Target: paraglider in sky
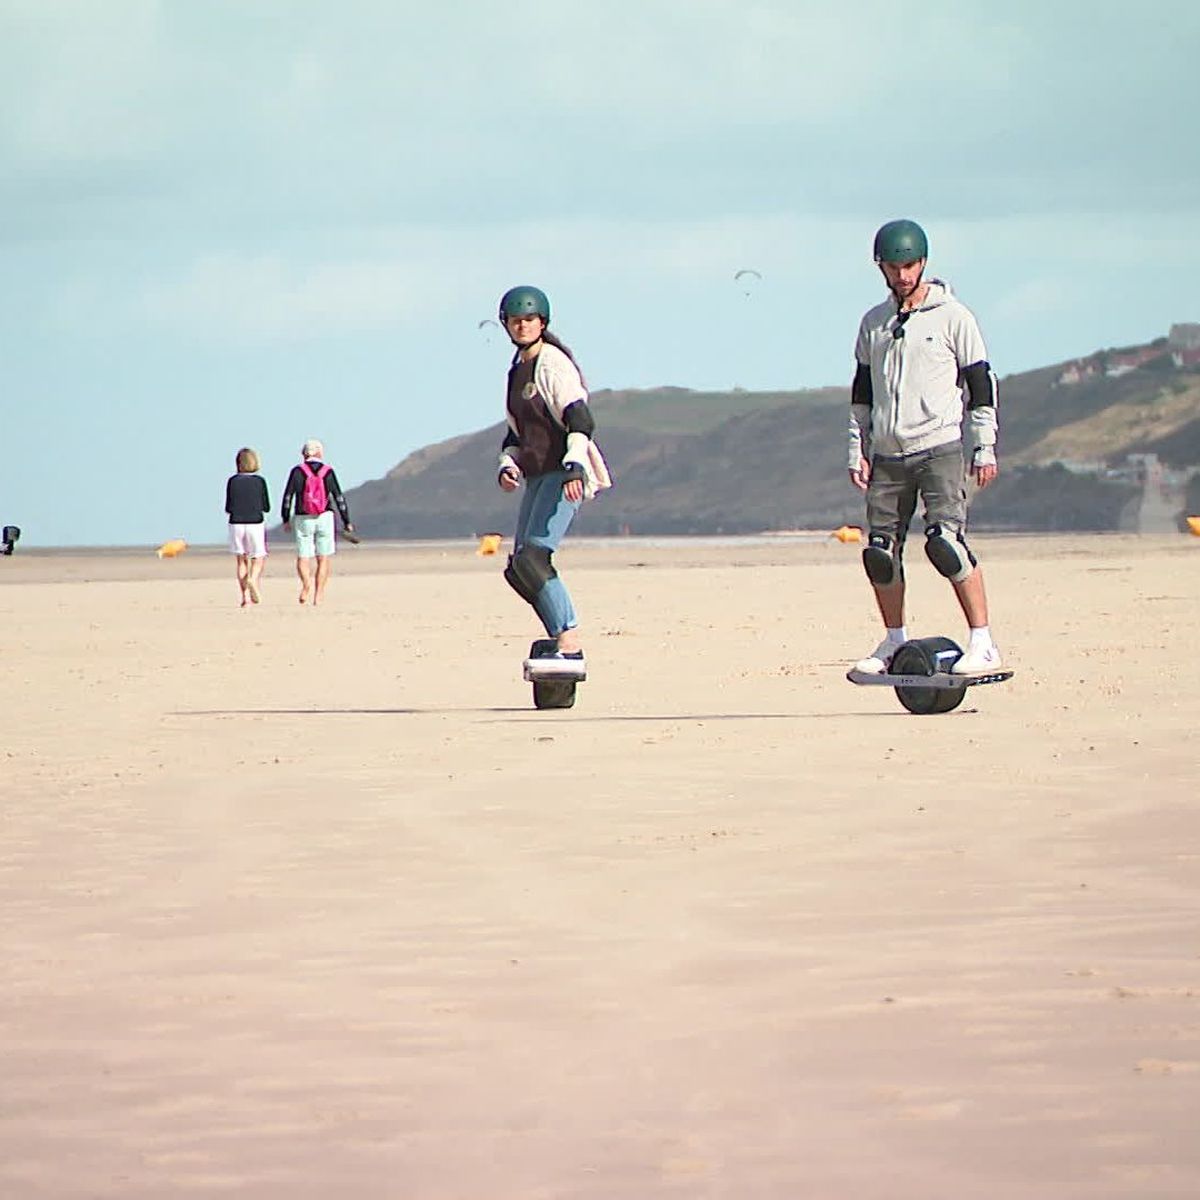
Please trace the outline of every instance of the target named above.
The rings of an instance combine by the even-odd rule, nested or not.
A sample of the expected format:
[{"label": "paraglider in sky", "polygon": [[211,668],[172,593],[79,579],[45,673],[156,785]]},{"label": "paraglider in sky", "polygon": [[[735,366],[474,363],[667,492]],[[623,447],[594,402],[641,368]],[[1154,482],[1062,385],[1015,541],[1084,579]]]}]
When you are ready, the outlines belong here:
[{"label": "paraglider in sky", "polygon": [[495,334],[501,333],[501,327],[497,321],[490,319],[485,319],[478,322],[477,326],[477,330],[483,334],[488,344],[492,344]]},{"label": "paraglider in sky", "polygon": [[762,279],[761,273],[754,269],[744,268],[737,271],[734,276],[734,281],[742,287],[744,296],[750,297],[754,288]]}]

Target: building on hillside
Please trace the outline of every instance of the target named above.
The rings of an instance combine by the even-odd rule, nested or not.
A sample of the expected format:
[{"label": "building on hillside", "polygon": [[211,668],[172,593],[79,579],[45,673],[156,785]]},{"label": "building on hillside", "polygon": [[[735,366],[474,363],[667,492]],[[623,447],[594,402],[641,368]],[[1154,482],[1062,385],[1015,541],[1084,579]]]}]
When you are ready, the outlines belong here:
[{"label": "building on hillside", "polygon": [[1098,373],[1098,365],[1094,358],[1075,360],[1067,365],[1060,374],[1057,381],[1059,385],[1068,386],[1075,385],[1086,379],[1095,377]]},{"label": "building on hillside", "polygon": [[1168,344],[1171,349],[1185,351],[1200,350],[1200,323],[1178,323],[1171,325],[1168,336]]},{"label": "building on hillside", "polygon": [[1176,368],[1183,369],[1194,367],[1200,367],[1200,346],[1193,348],[1186,347],[1172,350],[1171,354],[1172,360]]},{"label": "building on hillside", "polygon": [[1056,462],[1070,473],[1076,475],[1085,475],[1099,476],[1105,474],[1108,469],[1104,460],[1089,460],[1057,459]]},{"label": "building on hillside", "polygon": [[1125,351],[1114,353],[1109,356],[1105,369],[1106,377],[1118,377],[1137,369],[1146,363],[1163,355],[1163,347],[1160,339],[1159,344],[1140,347]]}]

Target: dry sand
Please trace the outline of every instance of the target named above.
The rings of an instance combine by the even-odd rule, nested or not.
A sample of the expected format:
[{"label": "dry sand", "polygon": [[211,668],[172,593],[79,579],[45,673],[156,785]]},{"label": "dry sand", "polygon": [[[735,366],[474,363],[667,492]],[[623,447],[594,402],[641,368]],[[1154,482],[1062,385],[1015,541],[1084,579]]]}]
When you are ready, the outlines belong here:
[{"label": "dry sand", "polygon": [[[473,1200],[687,1197],[889,1200],[1196,1197],[1200,1192],[1200,818],[1197,814],[1196,596],[1200,593],[1200,539],[980,539],[999,640],[1017,677],[976,692],[953,715],[908,717],[888,690],[852,688],[842,672],[877,636],[856,548],[827,544],[571,544],[559,558],[583,614],[592,675],[572,712],[536,713],[519,667],[536,624],[473,545],[345,549],[323,609],[299,608],[290,555],[271,558],[261,607],[241,611],[226,555],[18,555],[0,562],[0,678],[5,716],[0,765],[0,1197],[240,1197]],[[913,632],[962,634],[951,595],[916,551],[910,564]]]}]

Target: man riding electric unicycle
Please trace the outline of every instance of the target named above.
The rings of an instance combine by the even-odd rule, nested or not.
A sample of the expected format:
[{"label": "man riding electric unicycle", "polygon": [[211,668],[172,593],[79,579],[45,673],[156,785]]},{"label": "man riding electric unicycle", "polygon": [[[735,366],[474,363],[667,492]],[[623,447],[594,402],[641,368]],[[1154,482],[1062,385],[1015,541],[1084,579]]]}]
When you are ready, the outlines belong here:
[{"label": "man riding electric unicycle", "polygon": [[[972,312],[955,297],[946,281],[924,275],[929,251],[926,233],[912,220],[892,220],[874,235],[874,258],[888,288],[888,298],[865,313],[858,330],[849,430],[849,478],[866,496],[868,539],[862,558],[885,628],[883,641],[850,669],[853,682],[875,682],[867,677],[892,675],[896,653],[909,642],[905,624],[904,546],[919,498],[924,508],[924,551],[935,569],[950,582],[969,626],[969,642],[962,653],[950,639],[923,639],[946,644],[941,649],[928,647],[936,659],[914,673],[963,677],[947,683],[994,682],[1008,676],[991,634],[983,574],[966,539],[968,472],[980,489],[997,478],[997,386],[980,329]],[[907,677],[920,665],[908,654],[900,665]],[[964,451],[963,418],[969,427],[969,450]]]}]

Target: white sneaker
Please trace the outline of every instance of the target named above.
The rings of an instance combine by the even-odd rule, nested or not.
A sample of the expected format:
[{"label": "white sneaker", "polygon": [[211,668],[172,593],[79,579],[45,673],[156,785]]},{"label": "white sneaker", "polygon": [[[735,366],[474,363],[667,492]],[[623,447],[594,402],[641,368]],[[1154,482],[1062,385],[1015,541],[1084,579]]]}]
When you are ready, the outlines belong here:
[{"label": "white sneaker", "polygon": [[866,674],[882,674],[886,672],[894,655],[899,648],[899,644],[885,638],[870,655],[857,661],[853,666],[853,670]]},{"label": "white sneaker", "polygon": [[968,648],[952,667],[952,674],[967,675],[986,674],[1002,668],[1002,660],[999,648],[992,644],[985,647]]}]

